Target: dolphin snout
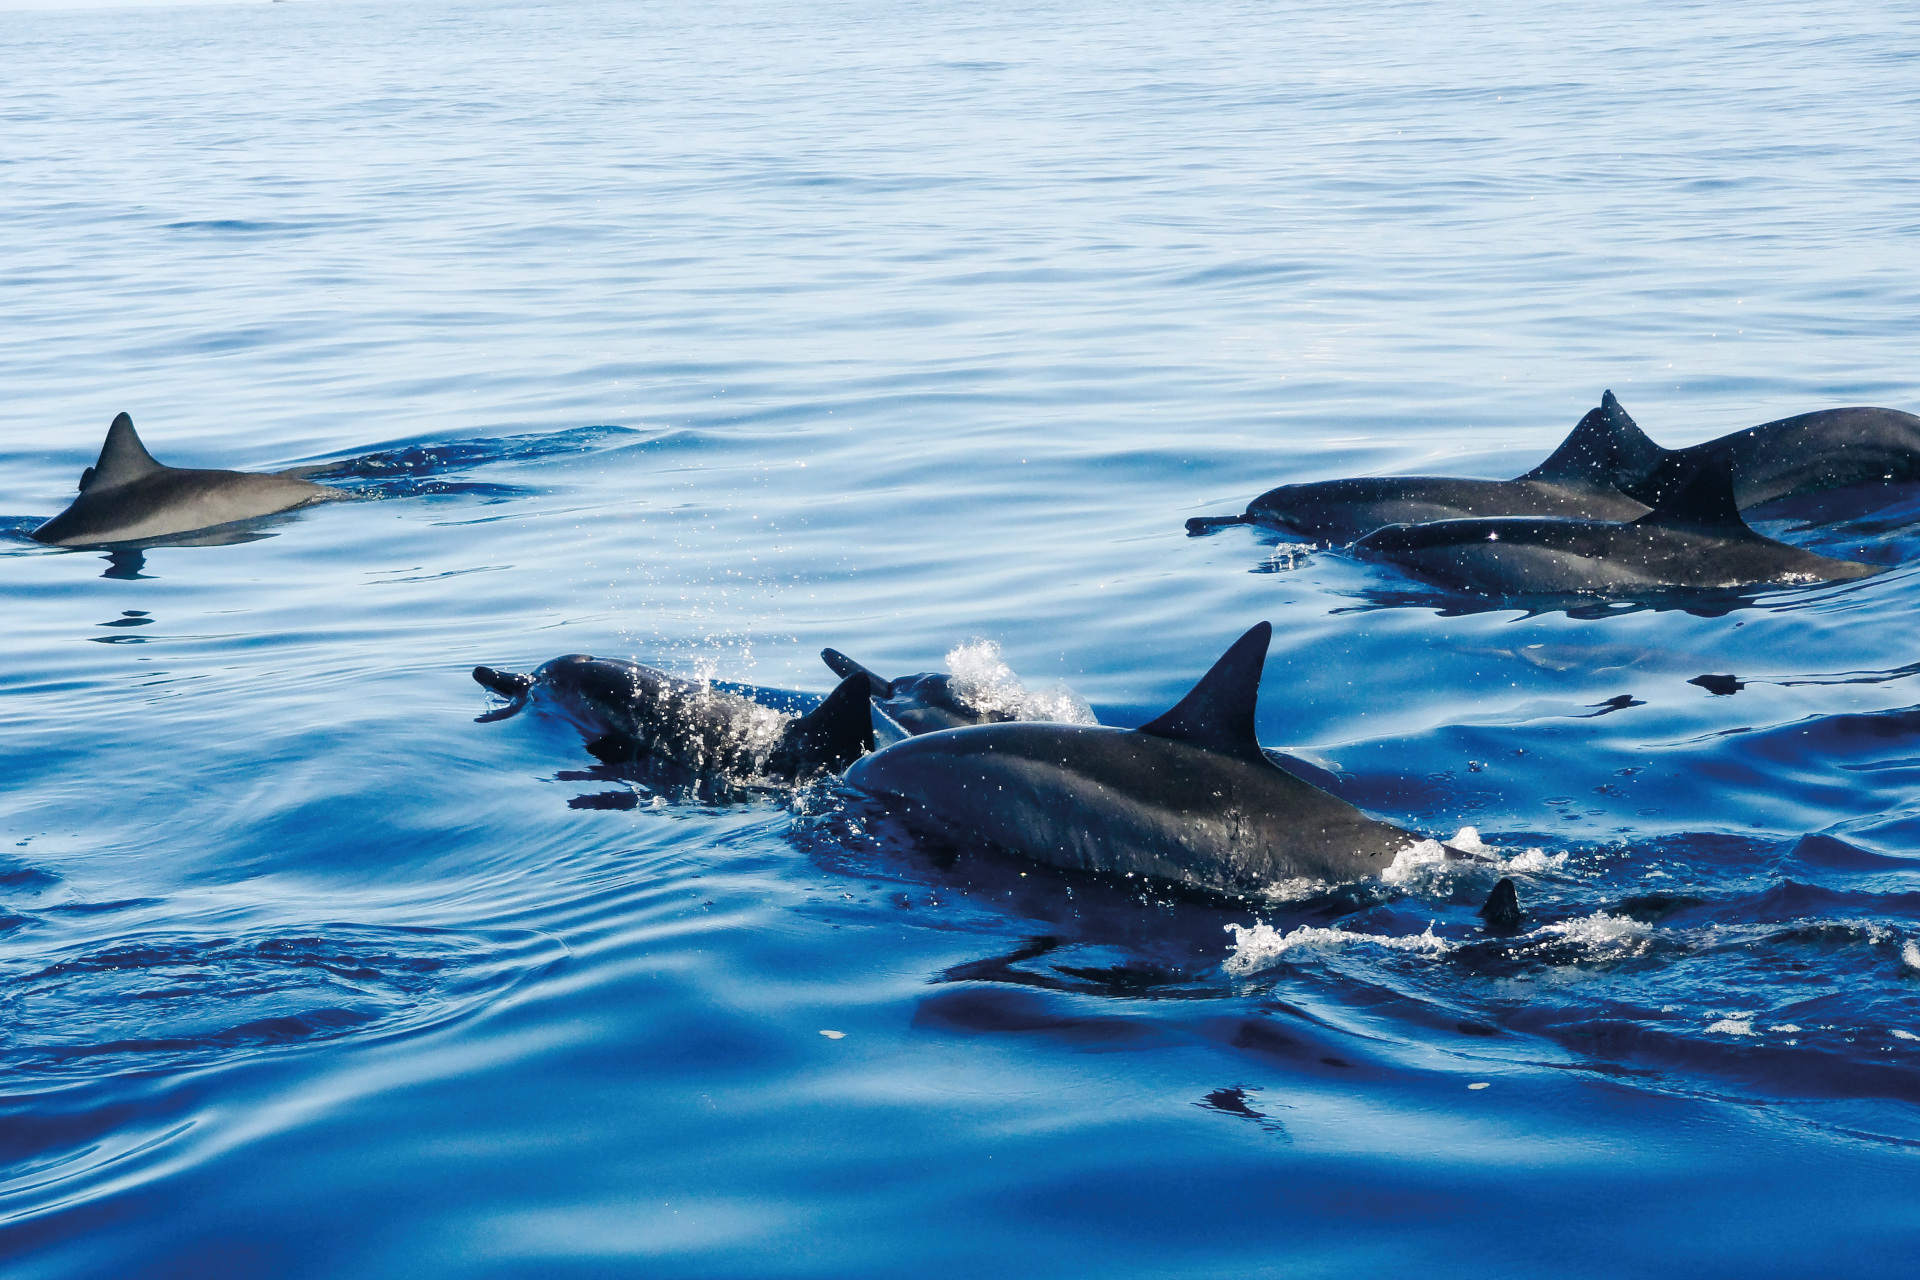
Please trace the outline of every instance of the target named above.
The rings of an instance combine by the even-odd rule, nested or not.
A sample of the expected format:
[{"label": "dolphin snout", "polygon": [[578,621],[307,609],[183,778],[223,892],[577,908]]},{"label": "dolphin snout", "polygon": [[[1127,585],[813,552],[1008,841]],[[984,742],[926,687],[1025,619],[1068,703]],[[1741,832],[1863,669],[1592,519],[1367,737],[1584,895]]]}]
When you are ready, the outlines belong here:
[{"label": "dolphin snout", "polygon": [[476,666],[471,673],[476,682],[495,693],[508,698],[520,698],[528,692],[533,683],[532,677],[524,674],[501,671],[487,666]]}]

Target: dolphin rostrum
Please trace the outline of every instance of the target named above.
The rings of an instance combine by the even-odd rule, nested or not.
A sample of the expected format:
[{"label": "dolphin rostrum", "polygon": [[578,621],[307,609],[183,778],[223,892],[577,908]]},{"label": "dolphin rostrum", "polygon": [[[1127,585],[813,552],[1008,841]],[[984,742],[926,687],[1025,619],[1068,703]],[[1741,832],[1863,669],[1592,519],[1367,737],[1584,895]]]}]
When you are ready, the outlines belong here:
[{"label": "dolphin rostrum", "polygon": [[1743,510],[1785,497],[1860,485],[1920,482],[1920,417],[1897,410],[1872,407],[1847,407],[1811,412],[1758,425],[1682,449],[1668,450],[1655,445],[1624,462],[1615,483],[1634,498],[1652,505],[1676,490],[1698,467],[1710,461],[1730,466],[1737,503]]},{"label": "dolphin rostrum", "polygon": [[635,663],[573,654],[553,659],[529,675],[476,666],[472,678],[510,703],[478,718],[484,722],[509,718],[536,698],[576,726],[593,755],[608,762],[651,756],[664,759],[697,773],[740,781],[768,778],[790,781],[817,771],[837,772],[874,746],[865,677],[845,679],[819,706],[802,716],[791,717],[744,696]]},{"label": "dolphin rostrum", "polygon": [[1379,873],[1419,837],[1381,821],[1280,769],[1263,754],[1255,735],[1254,708],[1272,626],[1264,621],[1243,635],[1173,709],[1138,730],[1042,722],[986,723],[910,737],[856,761],[844,776],[849,784],[872,795],[894,798],[909,821],[1059,866],[1148,876],[1227,894],[1258,892],[1282,880],[1346,881]]},{"label": "dolphin rostrum", "polygon": [[1387,560],[1440,585],[1493,597],[1533,595],[1618,595],[1675,588],[1704,589],[1858,579],[1881,571],[1873,566],[1820,556],[1759,535],[1739,515],[1728,469],[1723,459],[1711,460],[1649,514],[1627,523],[1524,518],[1461,519],[1380,528],[1359,539],[1353,547],[1364,556]]},{"label": "dolphin rostrum", "polygon": [[1250,523],[1279,528],[1329,543],[1345,543],[1386,524],[1411,524],[1471,517],[1524,516],[1626,521],[1647,513],[1648,507],[1615,485],[1619,474],[1641,475],[1656,466],[1662,451],[1643,434],[1609,390],[1598,407],[1588,412],[1544,463],[1509,481],[1428,476],[1397,476],[1342,479],[1280,486],[1255,498],[1241,517],[1196,517],[1186,521],[1189,534],[1200,534],[1226,524]]},{"label": "dolphin rostrum", "polygon": [[305,481],[292,472],[268,474],[169,467],[155,460],[140,441],[129,415],[121,412],[111,423],[96,464],[82,472],[79,495],[68,508],[34,530],[31,537],[46,544],[75,547],[128,543],[211,528],[345,496],[339,490]]}]

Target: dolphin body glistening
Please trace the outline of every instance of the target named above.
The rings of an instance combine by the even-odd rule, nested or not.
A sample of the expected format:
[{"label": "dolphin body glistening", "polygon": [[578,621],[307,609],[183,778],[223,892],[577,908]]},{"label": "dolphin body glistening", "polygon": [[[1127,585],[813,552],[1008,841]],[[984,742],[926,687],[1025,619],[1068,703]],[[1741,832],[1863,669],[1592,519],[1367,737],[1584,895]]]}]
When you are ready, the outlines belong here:
[{"label": "dolphin body glistening", "polygon": [[1272,627],[1263,621],[1240,638],[1176,707],[1138,730],[1041,722],[981,724],[912,736],[856,761],[844,775],[848,785],[894,802],[908,821],[1050,864],[1099,872],[1142,875],[1224,894],[1256,893],[1283,880],[1347,881],[1379,873],[1419,837],[1379,820],[1278,768],[1263,753],[1255,737],[1254,708]]},{"label": "dolphin body glistening", "polygon": [[129,415],[121,412],[112,422],[95,465],[81,473],[79,495],[67,509],[32,531],[33,539],[56,546],[81,547],[136,542],[196,531],[290,510],[303,505],[345,497],[339,490],[309,482],[290,472],[267,474],[169,467],[156,461],[141,443]]},{"label": "dolphin body glistening", "polygon": [[1378,528],[1354,542],[1354,550],[1364,557],[1389,561],[1421,578],[1447,587],[1490,597],[1595,595],[1623,596],[1674,589],[1711,589],[1858,579],[1880,571],[1874,566],[1820,556],[1757,534],[1739,514],[1725,458],[1709,461],[1649,514],[1627,523],[1523,518],[1462,519]]},{"label": "dolphin body glistening", "polygon": [[1658,465],[1662,450],[1647,438],[1608,390],[1543,464],[1511,480],[1413,476],[1351,478],[1279,486],[1255,498],[1241,517],[1195,517],[1186,521],[1189,534],[1200,534],[1225,524],[1253,523],[1281,529],[1329,543],[1347,543],[1380,526],[1477,517],[1520,516],[1626,521],[1645,514],[1649,508],[1616,485],[1617,475],[1645,476]]},{"label": "dolphin body glistening", "polygon": [[1920,482],[1920,416],[1886,408],[1848,407],[1816,411],[1765,423],[1684,448],[1669,451],[1648,440],[1625,451],[1614,483],[1638,500],[1654,506],[1685,482],[1700,466],[1711,462],[1730,467],[1736,501],[1743,510],[1783,498],[1855,486]]},{"label": "dolphin body glistening", "polygon": [[553,659],[528,676],[479,665],[472,673],[476,682],[511,701],[479,718],[483,722],[508,718],[536,699],[579,729],[591,754],[608,763],[649,756],[664,759],[700,775],[744,782],[762,779],[790,781],[818,772],[837,772],[874,746],[865,677],[847,678],[816,708],[801,717],[788,716],[746,697],[636,663],[572,654]]}]

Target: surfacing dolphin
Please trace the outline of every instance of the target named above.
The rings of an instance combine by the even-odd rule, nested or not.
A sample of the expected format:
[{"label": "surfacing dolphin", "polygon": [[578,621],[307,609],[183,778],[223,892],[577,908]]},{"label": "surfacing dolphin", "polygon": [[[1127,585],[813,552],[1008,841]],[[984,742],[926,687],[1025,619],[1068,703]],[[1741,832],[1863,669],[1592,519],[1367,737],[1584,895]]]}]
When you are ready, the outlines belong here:
[{"label": "surfacing dolphin", "polygon": [[1634,498],[1654,506],[1676,490],[1701,466],[1712,462],[1730,467],[1736,501],[1743,510],[1782,498],[1858,486],[1920,482],[1920,417],[1890,408],[1845,407],[1812,412],[1765,423],[1684,448],[1669,451],[1651,443],[1624,462],[1616,483]]},{"label": "surfacing dolphin", "polygon": [[474,680],[510,702],[478,718],[482,722],[507,719],[536,699],[574,725],[585,739],[588,751],[605,762],[635,760],[645,755],[666,759],[697,774],[745,782],[761,779],[791,781],[819,771],[837,772],[874,746],[865,676],[846,679],[815,709],[799,717],[788,716],[745,697],[636,663],[572,654],[553,659],[529,675],[480,666],[473,669]]},{"label": "surfacing dolphin", "polygon": [[1386,524],[1411,524],[1472,517],[1523,516],[1625,521],[1645,514],[1649,507],[1616,487],[1616,475],[1643,474],[1656,466],[1661,451],[1639,429],[1609,390],[1598,407],[1588,412],[1545,462],[1511,481],[1427,476],[1396,476],[1342,479],[1280,486],[1255,498],[1242,516],[1190,518],[1186,527],[1191,536],[1225,525],[1251,523],[1278,528],[1328,543],[1346,543]]},{"label": "surfacing dolphin", "polygon": [[856,761],[844,776],[850,786],[898,801],[907,820],[964,840],[986,843],[1045,863],[1094,871],[1144,875],[1224,894],[1256,893],[1282,880],[1347,881],[1379,873],[1419,837],[1375,818],[1278,768],[1263,753],[1255,736],[1254,709],[1272,626],[1264,621],[1245,633],[1174,708],[1138,730],[1041,722],[997,722],[916,735]]},{"label": "surfacing dolphin", "polygon": [[1094,716],[1084,702],[1065,688],[1037,695],[1025,689],[997,659],[997,647],[990,647],[989,654],[1004,680],[994,681],[942,672],[924,672],[888,681],[834,648],[822,649],[822,660],[843,679],[858,674],[867,677],[877,721],[887,742],[914,735],[975,724],[1035,720],[1095,723]]},{"label": "surfacing dolphin", "polygon": [[980,709],[956,696],[950,673],[921,673],[889,680],[876,674],[834,648],[824,648],[820,654],[827,666],[844,679],[864,676],[876,708],[908,736],[983,723],[1005,722],[1017,719],[1011,712],[998,709]]},{"label": "surfacing dolphin", "polygon": [[1419,577],[1444,586],[1491,597],[1595,595],[1622,596],[1672,589],[1712,589],[1859,579],[1881,571],[1877,567],[1820,556],[1762,536],[1749,527],[1739,513],[1725,460],[1711,460],[1649,514],[1627,523],[1523,518],[1463,519],[1382,527],[1360,538],[1353,547],[1362,556],[1393,562]]},{"label": "surfacing dolphin", "polygon": [[37,541],[57,546],[80,547],[135,542],[211,528],[346,496],[338,490],[312,483],[291,472],[267,474],[169,467],[155,460],[140,441],[129,415],[121,412],[111,423],[96,464],[82,473],[78,496],[67,509],[38,527],[31,535]]}]

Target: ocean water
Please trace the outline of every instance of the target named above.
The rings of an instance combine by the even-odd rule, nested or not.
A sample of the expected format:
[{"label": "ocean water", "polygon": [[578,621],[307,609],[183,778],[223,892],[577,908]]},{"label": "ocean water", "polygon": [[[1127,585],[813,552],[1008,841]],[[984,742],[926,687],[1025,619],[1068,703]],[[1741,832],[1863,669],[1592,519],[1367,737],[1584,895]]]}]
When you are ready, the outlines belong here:
[{"label": "ocean water", "polygon": [[[1920,17],[1907,5],[1402,4],[308,3],[0,11],[0,1272],[10,1277],[1168,1276],[1885,1274],[1910,1267],[1920,1222],[1920,704],[1914,495],[1872,511],[1769,512],[1769,533],[1894,566],[1866,582],[1648,607],[1494,608],[1425,592],[1387,569],[1242,528],[1189,539],[1182,526],[1286,481],[1421,470],[1504,477],[1534,465],[1608,387],[1663,445],[1840,403],[1919,409]],[[1062,874],[987,851],[926,848],[833,786],[704,806],[597,765],[568,726],[534,714],[485,725],[474,663],[522,669],[576,650],[812,697],[832,687],[825,644],[892,675],[981,662],[987,641],[1030,688],[1071,688],[1108,724],[1143,723],[1257,620],[1276,625],[1258,712],[1262,741],[1325,768],[1340,795],[1430,837],[1484,840],[1492,862],[1408,858],[1382,882],[1221,904]],[[359,497],[260,522],[250,542],[112,554],[32,544],[123,409],[164,462],[255,469],[357,459],[336,482]],[[1472,912],[1506,873],[1530,915],[1519,938],[1487,939]]]}]

